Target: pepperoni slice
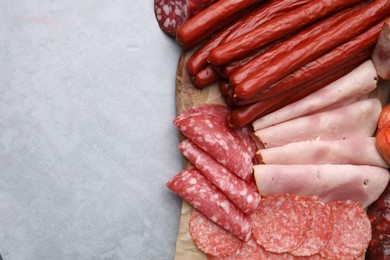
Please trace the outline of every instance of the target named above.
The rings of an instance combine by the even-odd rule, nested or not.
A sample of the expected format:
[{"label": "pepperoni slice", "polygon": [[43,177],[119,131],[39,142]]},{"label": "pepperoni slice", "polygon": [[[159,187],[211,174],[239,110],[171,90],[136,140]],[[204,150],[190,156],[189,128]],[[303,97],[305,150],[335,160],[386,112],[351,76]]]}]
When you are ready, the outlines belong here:
[{"label": "pepperoni slice", "polygon": [[307,198],[307,204],[310,209],[311,219],[311,224],[309,229],[306,234],[306,236],[296,249],[291,252],[294,256],[309,256],[317,254],[323,247],[329,239],[331,234],[330,231],[333,226],[333,221],[332,221],[330,208],[324,203],[317,198],[311,197],[313,198]]},{"label": "pepperoni slice", "polygon": [[193,240],[196,246],[203,252],[210,255],[215,256],[226,256],[231,255],[235,253],[242,247],[244,243],[236,237],[229,232],[225,230],[210,220],[200,212],[194,209],[191,214],[190,221],[190,233]]},{"label": "pepperoni slice", "polygon": [[309,229],[311,220],[310,213],[305,201],[296,195],[286,194],[274,194],[262,198],[258,209],[251,215],[252,225],[252,231],[257,243],[262,246],[268,251],[278,253],[283,253],[292,251],[299,245],[304,238],[307,231]]},{"label": "pepperoni slice", "polygon": [[365,211],[361,207],[359,203],[348,201],[338,201],[327,203],[331,210],[334,222],[333,223],[333,227],[329,241],[320,252],[321,256],[328,259],[356,259],[364,253],[368,246],[371,239],[371,226],[370,221]]}]

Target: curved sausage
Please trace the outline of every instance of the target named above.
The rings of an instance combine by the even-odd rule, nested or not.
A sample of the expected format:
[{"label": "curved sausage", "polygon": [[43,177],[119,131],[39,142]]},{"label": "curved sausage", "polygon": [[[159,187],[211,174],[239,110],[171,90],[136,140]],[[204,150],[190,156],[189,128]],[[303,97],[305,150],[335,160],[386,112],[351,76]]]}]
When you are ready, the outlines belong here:
[{"label": "curved sausage", "polygon": [[[365,7],[355,14],[350,16],[340,23],[332,27],[324,33],[312,38],[308,38],[298,46],[287,56],[275,56],[267,67],[267,70],[259,70],[259,72],[249,77],[235,88],[235,95],[240,99],[246,99],[254,96],[263,89],[302,66],[315,59],[342,43],[362,33],[375,23],[388,16],[390,11],[390,0],[377,0]],[[313,42],[316,44],[314,49]]]},{"label": "curved sausage", "polygon": [[350,0],[346,1],[334,0],[314,0],[278,18],[262,24],[255,29],[233,40],[219,46],[210,52],[208,59],[211,64],[221,65],[235,60],[250,52],[274,41],[289,33],[298,29],[332,13],[348,6],[361,2],[361,0]]},{"label": "curved sausage", "polygon": [[217,82],[220,77],[214,70],[210,65],[208,65],[197,73],[196,74],[195,76],[191,78],[191,80],[195,87],[199,88],[203,88],[208,86],[216,82]]},{"label": "curved sausage", "polygon": [[223,28],[242,14],[242,12],[246,10],[250,7],[261,1],[262,0],[220,0],[196,15],[186,22],[177,30],[176,37],[176,42],[185,49],[189,49],[200,43],[214,33]]}]

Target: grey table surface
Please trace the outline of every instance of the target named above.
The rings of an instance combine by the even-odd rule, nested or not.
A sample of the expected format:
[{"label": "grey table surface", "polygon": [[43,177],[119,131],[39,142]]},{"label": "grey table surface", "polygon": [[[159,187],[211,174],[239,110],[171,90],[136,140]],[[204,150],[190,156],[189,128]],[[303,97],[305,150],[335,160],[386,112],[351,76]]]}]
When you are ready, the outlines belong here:
[{"label": "grey table surface", "polygon": [[181,200],[163,185],[182,169],[181,157],[176,147],[178,143],[177,132],[171,122],[175,116],[175,76],[180,49],[173,40],[161,32],[155,20],[152,0],[66,0],[1,0],[0,6],[0,253],[4,260],[23,259],[173,259],[180,214]]}]

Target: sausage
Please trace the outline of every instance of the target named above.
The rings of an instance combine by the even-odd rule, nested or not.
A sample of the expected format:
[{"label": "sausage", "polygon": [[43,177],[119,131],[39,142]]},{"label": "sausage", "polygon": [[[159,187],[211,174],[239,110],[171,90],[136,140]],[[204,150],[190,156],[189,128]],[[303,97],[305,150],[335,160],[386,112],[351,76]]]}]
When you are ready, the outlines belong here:
[{"label": "sausage", "polygon": [[259,72],[249,77],[235,88],[235,95],[240,99],[246,99],[254,96],[263,89],[302,66],[315,59],[342,43],[360,34],[366,30],[371,26],[390,14],[390,0],[377,0],[362,9],[318,36],[308,38],[294,49],[289,55],[275,56],[266,68],[268,70],[259,70]]},{"label": "sausage", "polygon": [[228,117],[228,121],[229,125],[233,127],[240,128],[245,126],[249,124],[256,119],[269,113],[271,113],[283,107],[299,100],[331,83],[341,77],[347,74],[355,68],[359,64],[353,64],[343,68],[339,69],[335,71],[329,75],[326,74],[322,77],[318,77],[312,80],[306,82],[294,88],[277,95],[250,105],[239,107],[233,110]]},{"label": "sausage", "polygon": [[244,11],[261,1],[262,0],[220,0],[196,15],[183,24],[182,26],[178,28],[176,35],[176,42],[185,49],[190,49],[203,41],[213,34],[223,28],[231,22],[238,18],[242,13]]},{"label": "sausage", "polygon": [[369,246],[366,252],[366,260],[383,260],[390,259],[390,221],[389,223],[390,215],[390,184],[388,184],[386,188],[379,198],[371,205],[368,208],[367,213],[369,217],[371,223],[372,231],[372,238],[370,242]]},{"label": "sausage", "polygon": [[271,48],[265,53],[254,59],[245,66],[244,66],[235,72],[230,76],[230,80],[234,86],[235,86],[244,81],[249,76],[254,74],[263,66],[269,66],[269,64],[274,58],[276,56],[282,57],[291,55],[289,53],[307,39],[318,36],[328,30],[333,26],[336,25],[346,19],[353,14],[360,10],[365,6],[367,6],[369,2],[364,2],[355,6],[344,9],[329,17],[325,18],[306,28],[300,31],[291,37],[277,44]]},{"label": "sausage", "polygon": [[220,65],[228,63],[238,59],[254,50],[259,48],[276,40],[287,34],[313,22],[334,12],[351,5],[361,2],[361,0],[346,0],[342,1],[338,0],[314,0],[296,9],[266,23],[262,24],[255,29],[233,40],[219,46],[211,51],[207,61],[213,64]]},{"label": "sausage", "polygon": [[379,152],[382,156],[387,162],[390,162],[390,142],[389,138],[390,134],[390,123],[389,116],[390,110],[390,106],[389,104],[385,106],[384,106],[381,112],[380,117],[378,123],[378,129],[376,137],[376,146]]},{"label": "sausage", "polygon": [[181,0],[177,1],[163,0],[154,0],[154,6],[155,16],[161,30],[170,36],[175,36],[178,28],[186,21],[191,17],[195,15],[218,0]]},{"label": "sausage", "polygon": [[309,2],[309,0],[273,0],[269,1],[258,7],[245,19],[237,26],[222,40],[221,44],[226,43],[252,30],[258,26],[287,13]]},{"label": "sausage", "polygon": [[189,73],[193,76],[208,64],[207,59],[209,52],[213,49],[218,46],[218,45],[234,27],[238,25],[238,23],[233,23],[233,24],[222,30],[205,43],[198,48],[191,56],[188,60],[187,63],[187,69]]},{"label": "sausage", "polygon": [[287,0],[279,1],[273,0],[257,7],[222,30],[204,44],[193,54],[191,56],[187,63],[187,68],[190,74],[194,75],[204,67],[207,65],[207,58],[211,50],[218,46],[220,43],[229,41],[241,35],[259,25],[283,14],[308,2],[308,0]]},{"label": "sausage", "polygon": [[196,74],[195,76],[191,78],[191,80],[195,87],[199,88],[203,88],[208,86],[216,82],[217,82],[220,77],[210,65],[208,65],[197,73]]},{"label": "sausage", "polygon": [[275,83],[265,89],[258,94],[258,96],[264,99],[278,94],[303,82],[314,79],[318,75],[323,73],[323,72],[333,68],[342,63],[346,62],[350,57],[354,57],[357,55],[363,55],[364,59],[370,56],[372,52],[372,48],[377,40],[383,23],[381,22],[362,34],[339,46],[297,70]]}]

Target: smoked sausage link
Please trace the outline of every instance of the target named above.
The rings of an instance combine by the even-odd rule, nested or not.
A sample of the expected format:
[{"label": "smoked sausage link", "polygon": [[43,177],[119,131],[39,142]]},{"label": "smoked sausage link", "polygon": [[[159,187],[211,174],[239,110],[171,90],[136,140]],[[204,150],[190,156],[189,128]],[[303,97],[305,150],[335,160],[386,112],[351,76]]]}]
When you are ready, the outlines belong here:
[{"label": "smoked sausage link", "polygon": [[246,10],[262,0],[220,0],[199,13],[190,19],[177,29],[176,38],[177,43],[185,49],[190,49],[198,44],[236,19]]},{"label": "smoked sausage link", "polygon": [[187,63],[187,68],[190,74],[194,76],[198,72],[207,65],[207,58],[211,50],[218,46],[221,43],[229,41],[251,30],[261,24],[278,17],[308,2],[309,0],[274,0],[265,3],[255,8],[220,31],[193,53]]},{"label": "smoked sausage link", "polygon": [[210,52],[208,59],[210,63],[220,65],[228,63],[238,59],[248,53],[274,41],[300,28],[345,7],[361,2],[361,0],[314,0],[296,9],[266,23],[262,24],[255,29],[231,41],[219,46]]},{"label": "smoked sausage link", "polygon": [[302,66],[310,62],[337,46],[362,33],[375,23],[381,20],[390,14],[390,0],[377,0],[365,7],[355,14],[350,16],[342,22],[334,26],[324,33],[312,38],[310,37],[298,46],[287,56],[280,57],[276,55],[266,69],[259,69],[258,73],[249,77],[235,88],[235,96],[239,99],[247,99],[253,97],[263,89]]}]

